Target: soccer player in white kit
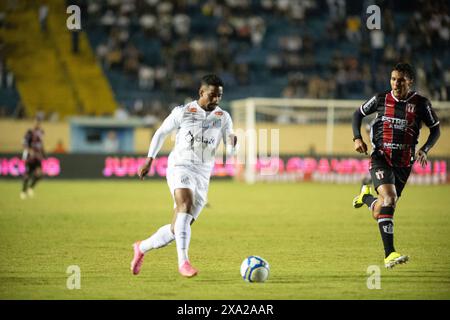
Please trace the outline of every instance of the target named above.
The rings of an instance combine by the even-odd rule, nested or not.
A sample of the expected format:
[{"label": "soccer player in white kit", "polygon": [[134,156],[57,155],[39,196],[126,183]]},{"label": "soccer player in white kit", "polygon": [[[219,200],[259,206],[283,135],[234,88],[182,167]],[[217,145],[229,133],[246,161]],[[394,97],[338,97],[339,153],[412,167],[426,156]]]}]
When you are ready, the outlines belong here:
[{"label": "soccer player in white kit", "polygon": [[135,276],[140,272],[145,253],[155,249],[164,247],[175,240],[178,254],[178,269],[181,275],[187,277],[194,277],[199,272],[190,263],[188,253],[191,234],[191,225],[198,217],[206,202],[210,176],[214,167],[216,150],[222,140],[226,144],[228,149],[236,147],[237,139],[233,132],[233,125],[229,113],[223,110],[218,106],[223,94],[223,81],[215,75],[206,75],[201,80],[198,100],[176,107],[164,121],[161,126],[155,133],[151,141],[147,160],[139,170],[139,176],[142,180],[147,175],[153,161],[163,144],[165,139],[172,131],[177,130],[175,145],[169,156],[166,176],[168,185],[174,201],[175,213],[171,224],[164,225],[146,240],[134,242],[134,256],[131,262],[131,270]]}]

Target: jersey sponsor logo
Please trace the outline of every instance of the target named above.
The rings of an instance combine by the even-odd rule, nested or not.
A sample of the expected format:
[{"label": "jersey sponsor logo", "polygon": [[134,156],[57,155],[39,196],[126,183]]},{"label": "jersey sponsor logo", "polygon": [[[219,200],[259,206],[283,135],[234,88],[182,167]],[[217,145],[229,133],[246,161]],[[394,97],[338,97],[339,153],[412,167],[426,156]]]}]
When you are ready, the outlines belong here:
[{"label": "jersey sponsor logo", "polygon": [[193,107],[190,107],[188,110],[188,112],[195,113],[197,112],[197,108]]},{"label": "jersey sponsor logo", "polygon": [[408,121],[405,119],[395,118],[386,116],[382,116],[382,121],[385,122],[389,122],[391,127],[392,127],[395,129],[402,130],[406,130],[406,129],[408,125]]},{"label": "jersey sponsor logo", "polygon": [[388,149],[395,150],[406,150],[411,146],[408,144],[403,144],[393,143],[385,142],[384,144],[383,142],[383,147]]},{"label": "jersey sponsor logo", "polygon": [[190,143],[192,148],[194,143],[200,143],[208,145],[213,145],[215,142],[215,138],[213,137],[207,137],[198,135],[194,136],[190,130],[187,134],[186,132],[185,138],[186,142]]},{"label": "jersey sponsor logo", "polygon": [[213,137],[208,138],[203,136],[196,136],[195,138],[195,142],[200,143],[202,143],[208,145],[213,145],[215,141],[215,138]]},{"label": "jersey sponsor logo", "polygon": [[192,133],[191,132],[190,130],[185,136],[185,140],[190,143],[192,143],[194,139],[194,137]]},{"label": "jersey sponsor logo", "polygon": [[375,172],[376,177],[378,180],[382,180],[384,177],[384,172],[383,170],[379,170]]}]

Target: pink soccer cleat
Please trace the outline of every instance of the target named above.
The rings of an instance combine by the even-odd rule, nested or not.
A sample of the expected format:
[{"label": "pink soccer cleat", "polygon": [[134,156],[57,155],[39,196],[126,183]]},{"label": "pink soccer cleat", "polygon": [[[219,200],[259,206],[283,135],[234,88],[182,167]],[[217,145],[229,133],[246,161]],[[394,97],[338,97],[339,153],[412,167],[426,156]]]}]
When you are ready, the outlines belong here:
[{"label": "pink soccer cleat", "polygon": [[144,255],[139,248],[141,241],[138,241],[133,244],[134,252],[134,256],[132,261],[131,262],[131,268],[130,268],[133,274],[135,275],[139,274],[143,262],[144,256]]},{"label": "pink soccer cleat", "polygon": [[196,276],[198,274],[198,270],[193,267],[192,266],[189,261],[185,261],[181,267],[179,269],[180,274],[185,277],[189,277],[188,278]]}]

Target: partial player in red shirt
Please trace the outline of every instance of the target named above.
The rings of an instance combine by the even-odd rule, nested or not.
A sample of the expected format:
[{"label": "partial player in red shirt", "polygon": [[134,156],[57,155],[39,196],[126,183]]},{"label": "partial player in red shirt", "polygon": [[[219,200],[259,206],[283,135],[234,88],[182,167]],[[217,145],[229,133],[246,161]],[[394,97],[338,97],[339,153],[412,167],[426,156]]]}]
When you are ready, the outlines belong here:
[{"label": "partial player in red shirt", "polygon": [[43,144],[43,138],[44,132],[42,128],[40,119],[36,118],[34,124],[33,128],[28,130],[24,136],[23,145],[23,154],[22,159],[25,161],[26,169],[23,179],[23,184],[22,191],[20,195],[21,199],[34,196],[34,188],[42,176],[42,161],[45,157],[45,152]]}]

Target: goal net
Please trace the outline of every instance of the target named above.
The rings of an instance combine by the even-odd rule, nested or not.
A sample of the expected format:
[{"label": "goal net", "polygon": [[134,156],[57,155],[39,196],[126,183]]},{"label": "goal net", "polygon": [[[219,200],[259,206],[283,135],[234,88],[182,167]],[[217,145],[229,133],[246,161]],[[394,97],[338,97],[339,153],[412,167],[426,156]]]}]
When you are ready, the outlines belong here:
[{"label": "goal net", "polygon": [[[250,183],[261,181],[302,181],[307,180],[346,183],[359,181],[368,174],[369,157],[356,154],[353,149],[351,121],[353,113],[364,101],[358,100],[296,99],[272,98],[249,98],[230,102],[234,125],[239,143],[234,160],[235,168],[235,179]],[[433,102],[433,107],[438,110],[438,114],[441,120],[450,119],[450,102]],[[430,179],[446,180],[446,163],[431,163],[432,169],[439,172]],[[365,143],[370,144],[368,125],[375,115],[365,118],[361,129]],[[427,132],[423,131],[420,138],[427,136]]]}]

